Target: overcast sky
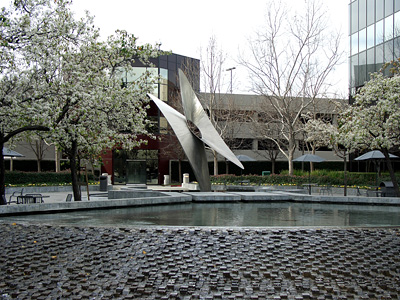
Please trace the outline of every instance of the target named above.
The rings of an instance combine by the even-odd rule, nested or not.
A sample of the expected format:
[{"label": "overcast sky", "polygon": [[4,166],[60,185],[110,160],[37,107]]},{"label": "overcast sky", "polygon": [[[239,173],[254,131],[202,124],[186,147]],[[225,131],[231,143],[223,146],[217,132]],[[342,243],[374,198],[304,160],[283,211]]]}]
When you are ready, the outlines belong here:
[{"label": "overcast sky", "polygon": [[[233,91],[237,93],[246,92],[248,85],[244,76],[245,70],[234,62],[238,55],[238,49],[244,49],[249,36],[263,23],[266,9],[266,0],[235,1],[229,0],[204,0],[200,1],[174,0],[154,0],[150,1],[136,0],[74,0],[73,8],[78,16],[82,16],[84,10],[88,10],[95,18],[95,23],[100,29],[103,37],[113,34],[116,29],[124,29],[138,37],[138,43],[162,44],[161,49],[166,50],[189,57],[200,58],[201,48],[205,49],[211,36],[215,36],[220,47],[230,58],[227,62],[226,68],[234,67],[238,68],[234,71],[235,81]],[[331,24],[333,28],[340,29],[343,34],[343,50],[347,51],[348,15],[348,6],[349,0],[318,0],[323,2],[329,11],[332,20]],[[347,61],[338,69],[336,77],[337,84],[336,88],[346,93],[347,87],[348,70]],[[304,0],[289,0],[290,5],[299,5],[304,4]]]}]

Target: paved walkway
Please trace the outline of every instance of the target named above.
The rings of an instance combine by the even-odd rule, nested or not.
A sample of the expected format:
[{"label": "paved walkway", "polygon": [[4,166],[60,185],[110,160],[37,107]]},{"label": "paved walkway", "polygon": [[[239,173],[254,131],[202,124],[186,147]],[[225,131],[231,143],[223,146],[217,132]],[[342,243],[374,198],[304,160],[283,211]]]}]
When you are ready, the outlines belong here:
[{"label": "paved walkway", "polygon": [[0,259],[0,299],[305,299],[400,299],[400,229],[273,229],[147,228],[111,228],[43,226],[14,224],[0,224],[0,245],[2,252]]}]

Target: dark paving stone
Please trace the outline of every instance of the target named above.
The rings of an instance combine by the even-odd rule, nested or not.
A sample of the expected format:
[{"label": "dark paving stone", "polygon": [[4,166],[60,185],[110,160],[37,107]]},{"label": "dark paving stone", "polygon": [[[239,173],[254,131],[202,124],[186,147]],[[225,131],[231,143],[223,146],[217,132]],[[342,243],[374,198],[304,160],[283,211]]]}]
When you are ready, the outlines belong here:
[{"label": "dark paving stone", "polygon": [[360,229],[277,229],[159,228],[114,228],[68,227],[0,224],[0,244],[3,254],[0,260],[0,299],[372,299],[400,299],[400,228]]}]

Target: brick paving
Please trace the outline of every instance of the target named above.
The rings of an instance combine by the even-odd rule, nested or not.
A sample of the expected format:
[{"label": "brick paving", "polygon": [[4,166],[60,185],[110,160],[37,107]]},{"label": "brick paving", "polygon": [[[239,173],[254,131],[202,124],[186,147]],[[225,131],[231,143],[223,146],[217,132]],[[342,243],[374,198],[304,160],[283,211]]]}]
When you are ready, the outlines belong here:
[{"label": "brick paving", "polygon": [[131,228],[80,227],[16,224],[0,224],[0,244],[1,248],[0,267],[0,299],[296,299],[400,299],[400,228],[311,229],[193,228],[162,227]]}]

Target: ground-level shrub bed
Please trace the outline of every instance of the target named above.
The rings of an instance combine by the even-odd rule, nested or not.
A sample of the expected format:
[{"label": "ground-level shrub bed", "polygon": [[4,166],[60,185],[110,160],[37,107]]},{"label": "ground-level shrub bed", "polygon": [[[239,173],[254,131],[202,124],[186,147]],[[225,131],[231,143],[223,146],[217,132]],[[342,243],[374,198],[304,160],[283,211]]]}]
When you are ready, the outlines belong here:
[{"label": "ground-level shrub bed", "polygon": [[[344,172],[340,171],[316,170],[310,174],[307,172],[296,171],[294,175],[290,176],[287,172],[283,172],[280,174],[272,174],[268,176],[252,175],[247,175],[237,176],[228,174],[215,176],[210,177],[213,184],[236,184],[244,180],[248,180],[250,184],[259,185],[299,185],[310,182],[320,185],[344,186]],[[378,182],[376,182],[376,173],[365,173],[347,172],[347,186],[359,186],[372,187],[378,185],[382,181],[391,181],[388,174],[382,174],[382,176],[378,178]],[[400,177],[400,173],[398,177]]]},{"label": "ground-level shrub bed", "polygon": [[[5,186],[31,185],[68,185],[72,182],[71,178],[71,174],[68,172],[57,172],[59,173],[53,172],[19,172],[16,171],[12,172],[5,172]],[[88,174],[89,181],[93,182],[95,181],[92,175]],[[80,181],[85,183],[85,176],[81,175]]]}]

